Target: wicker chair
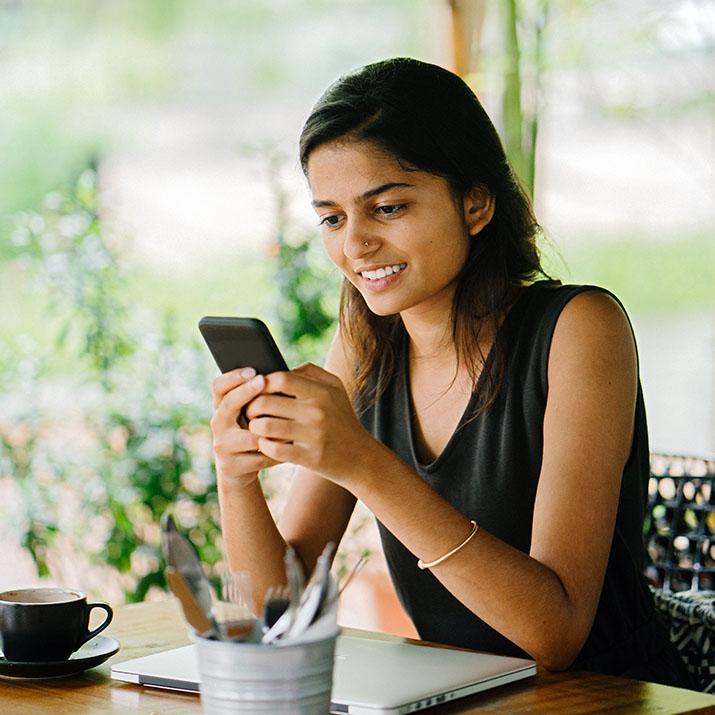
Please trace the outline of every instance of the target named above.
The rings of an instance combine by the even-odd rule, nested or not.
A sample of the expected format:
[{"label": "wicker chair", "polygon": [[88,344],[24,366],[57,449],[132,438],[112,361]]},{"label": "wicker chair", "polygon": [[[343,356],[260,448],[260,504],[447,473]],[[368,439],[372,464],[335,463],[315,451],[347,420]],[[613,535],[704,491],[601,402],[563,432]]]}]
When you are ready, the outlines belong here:
[{"label": "wicker chair", "polygon": [[670,627],[670,636],[702,691],[715,693],[715,459],[652,454],[648,496],[648,508],[644,525],[646,551],[645,574],[651,585],[657,609],[662,613]]}]

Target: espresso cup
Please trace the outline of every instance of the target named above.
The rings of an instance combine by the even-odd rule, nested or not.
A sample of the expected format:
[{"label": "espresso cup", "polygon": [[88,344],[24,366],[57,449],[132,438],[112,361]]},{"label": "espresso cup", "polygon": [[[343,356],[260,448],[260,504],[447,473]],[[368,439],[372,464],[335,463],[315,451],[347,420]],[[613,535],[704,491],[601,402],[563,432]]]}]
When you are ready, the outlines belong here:
[{"label": "espresso cup", "polygon": [[[86,642],[106,628],[112,620],[113,612],[109,605],[102,603],[87,603],[86,595],[78,590],[59,588],[31,588],[0,592],[0,649],[7,660],[23,662],[45,662],[66,660]],[[95,607],[106,611],[106,619],[97,627],[89,631],[90,613]]]}]

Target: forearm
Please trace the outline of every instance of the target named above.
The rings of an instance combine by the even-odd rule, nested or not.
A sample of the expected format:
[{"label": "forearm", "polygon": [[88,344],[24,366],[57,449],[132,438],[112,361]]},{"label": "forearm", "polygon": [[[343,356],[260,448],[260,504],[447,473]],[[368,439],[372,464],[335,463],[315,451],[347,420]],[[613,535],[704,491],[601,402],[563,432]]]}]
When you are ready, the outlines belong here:
[{"label": "forearm", "polygon": [[[550,568],[480,528],[476,535],[460,551],[430,571],[453,595],[476,615],[527,652],[545,666],[555,669],[567,667],[580,648],[584,632],[588,631],[587,617],[575,609],[557,574]],[[351,488],[383,524],[418,558],[428,562],[445,554],[466,539],[471,527],[469,519],[442,498],[412,470],[382,446],[368,457],[351,479]]]},{"label": "forearm", "polygon": [[258,479],[244,485],[237,482],[227,484],[219,478],[218,491],[221,524],[225,555],[231,571],[248,571],[251,575],[253,590],[254,607],[260,612],[267,588],[286,582],[284,559],[286,545],[269,510],[267,503]]}]

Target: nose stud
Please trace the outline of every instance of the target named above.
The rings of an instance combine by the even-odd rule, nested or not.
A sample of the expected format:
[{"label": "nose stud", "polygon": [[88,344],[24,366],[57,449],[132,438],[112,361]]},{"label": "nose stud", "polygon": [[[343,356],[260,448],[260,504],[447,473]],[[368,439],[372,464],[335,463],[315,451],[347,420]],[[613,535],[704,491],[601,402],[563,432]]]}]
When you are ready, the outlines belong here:
[{"label": "nose stud", "polygon": [[367,242],[366,240],[364,243],[364,247],[365,246],[367,247],[369,244],[368,240]]}]

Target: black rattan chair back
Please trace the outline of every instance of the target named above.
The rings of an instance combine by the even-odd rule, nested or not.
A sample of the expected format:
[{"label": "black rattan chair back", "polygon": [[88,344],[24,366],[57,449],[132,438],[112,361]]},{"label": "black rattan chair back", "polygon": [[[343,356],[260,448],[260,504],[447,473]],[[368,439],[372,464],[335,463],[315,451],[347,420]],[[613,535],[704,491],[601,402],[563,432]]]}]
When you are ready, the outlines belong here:
[{"label": "black rattan chair back", "polygon": [[653,453],[651,457],[651,474],[648,491],[648,506],[644,527],[646,549],[645,574],[652,585],[665,591],[704,590],[715,590],[715,458],[686,457]]}]

